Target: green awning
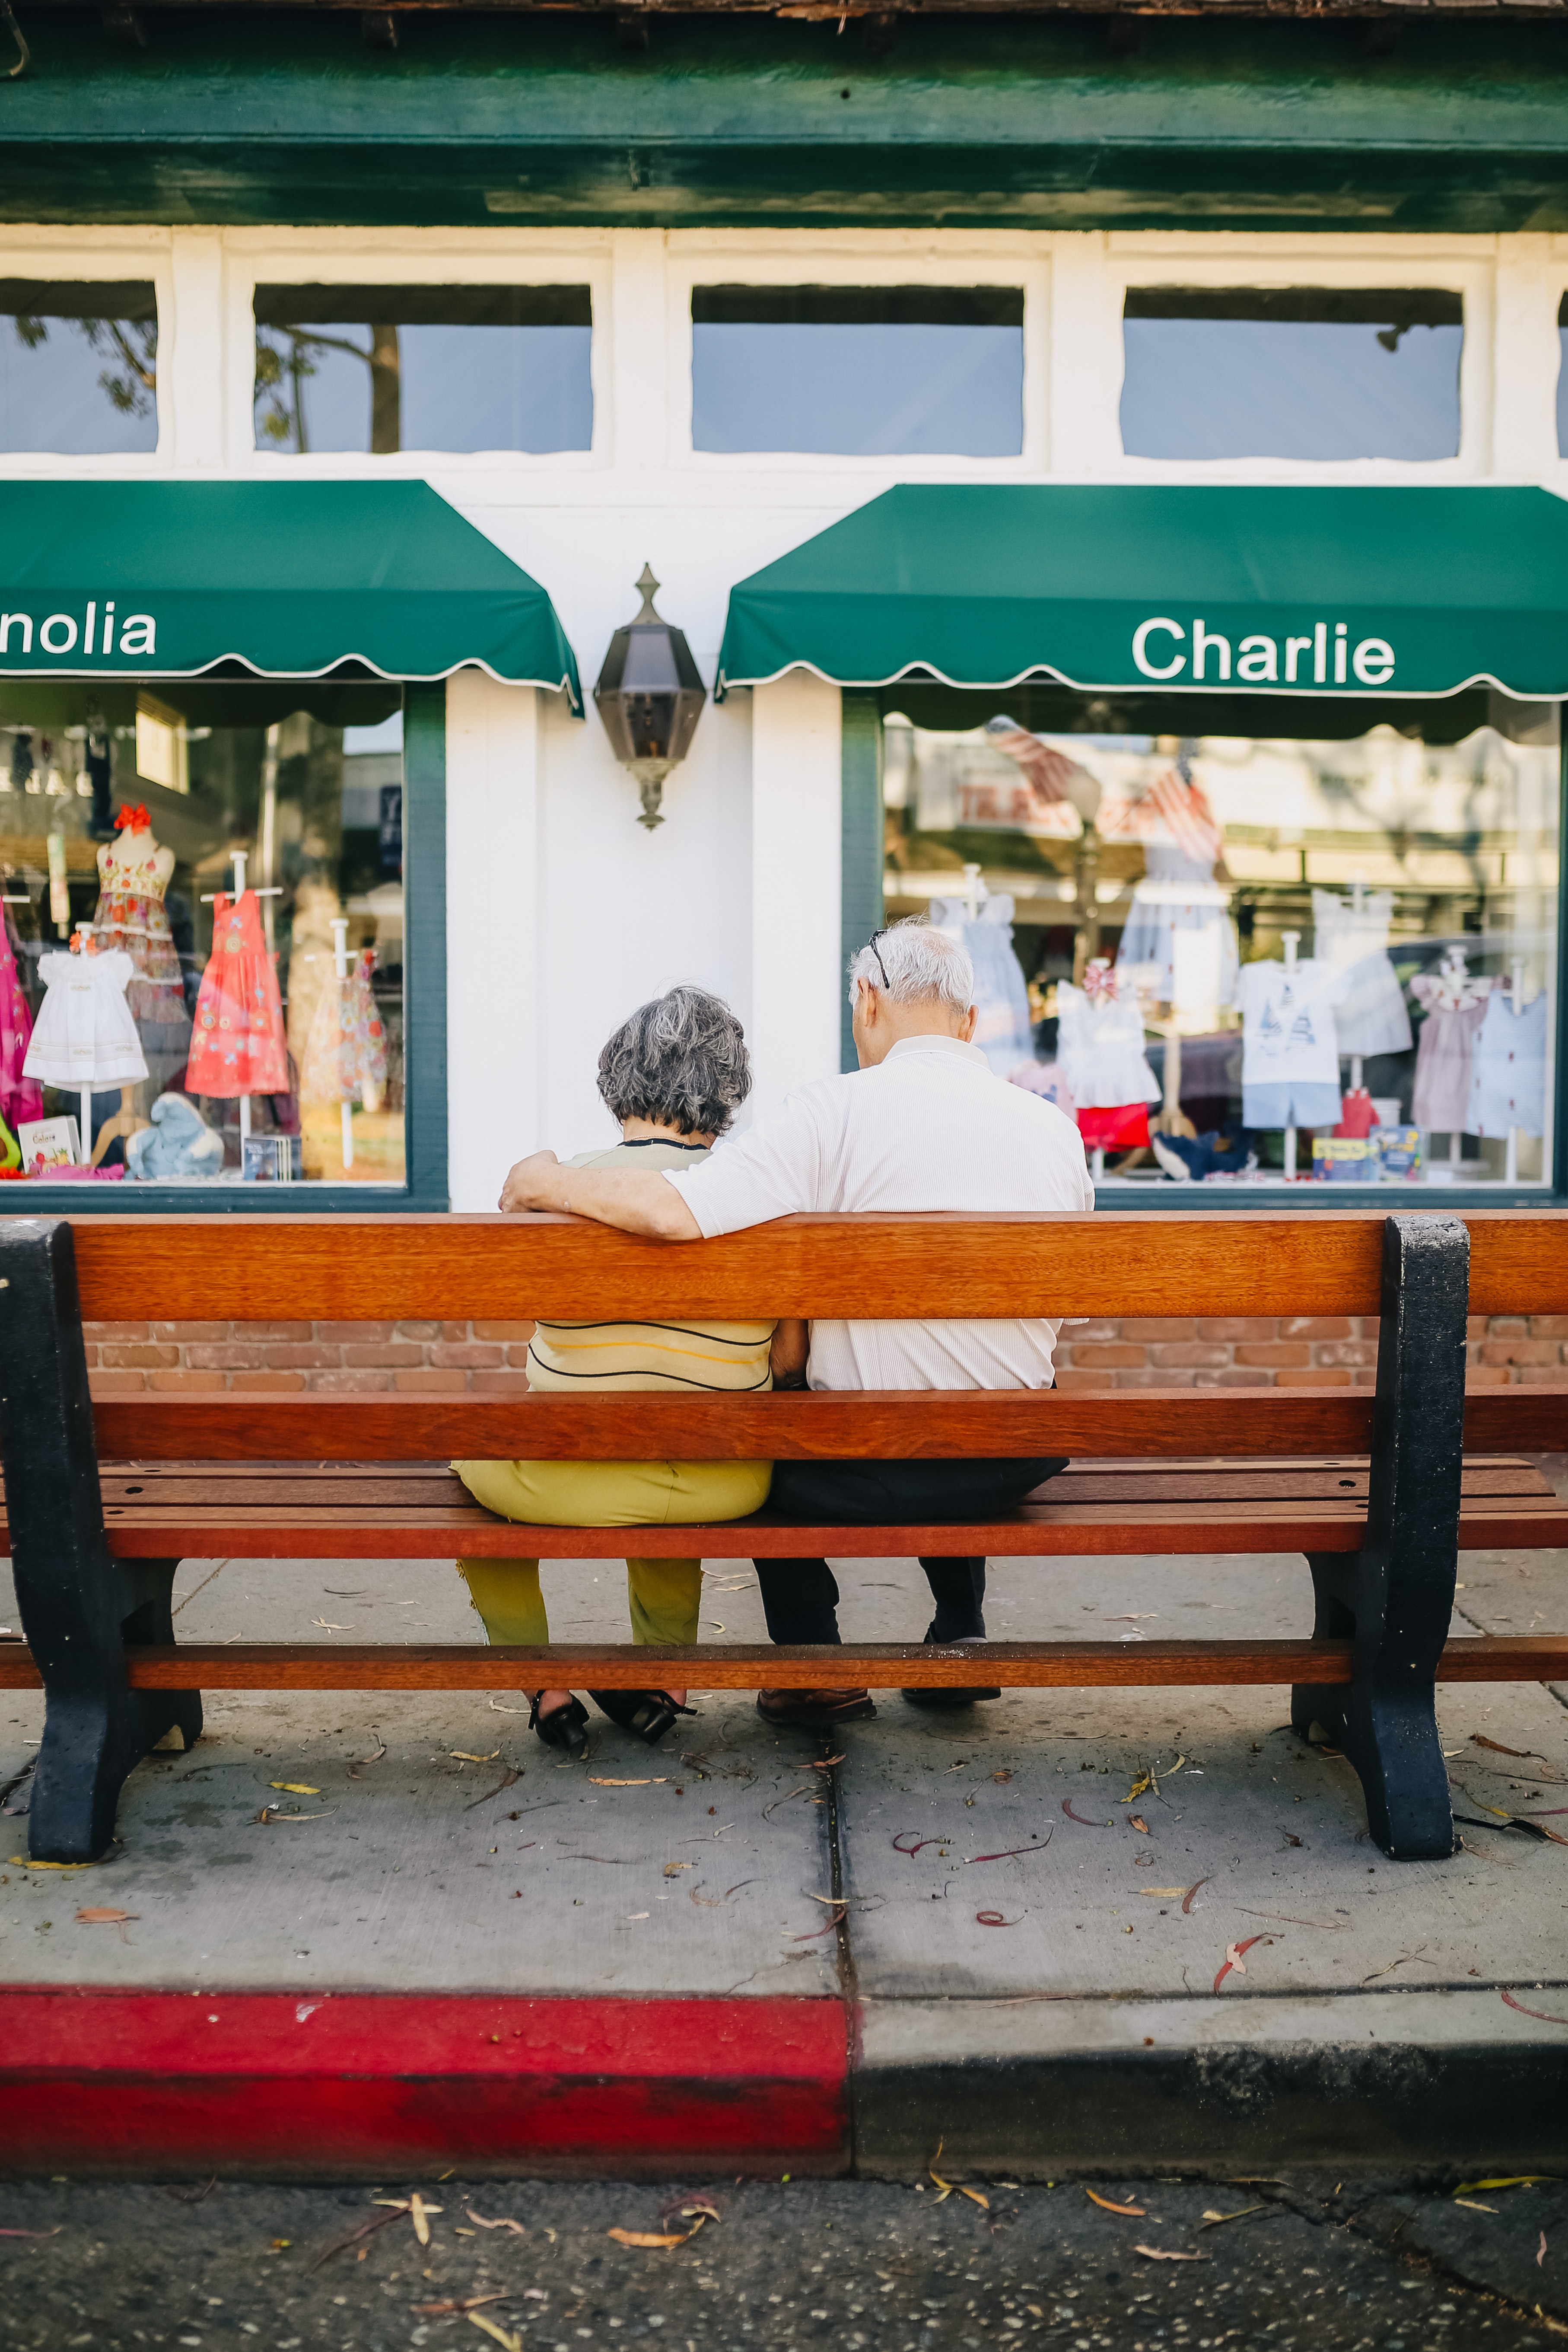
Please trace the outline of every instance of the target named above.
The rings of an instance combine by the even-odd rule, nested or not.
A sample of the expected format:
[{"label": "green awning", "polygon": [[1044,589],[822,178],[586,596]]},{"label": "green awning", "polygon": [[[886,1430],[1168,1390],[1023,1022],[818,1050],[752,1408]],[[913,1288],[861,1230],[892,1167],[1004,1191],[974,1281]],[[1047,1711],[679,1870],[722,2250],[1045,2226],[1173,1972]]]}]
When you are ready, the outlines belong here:
[{"label": "green awning", "polygon": [[9,481],[0,492],[5,576],[0,600],[0,676],[191,677],[234,663],[262,677],[316,678],[348,664],[391,679],[434,679],[472,664],[501,680],[563,691],[583,708],[575,660],[546,591],[424,482]]},{"label": "green awning", "polygon": [[1568,696],[1568,503],[1541,489],[1509,488],[914,486],[893,488],[733,588],[720,659],[718,693],[804,667],[839,685],[873,686],[923,674],[958,686],[1003,687],[1037,675],[1089,689],[1313,694],[1431,698],[1489,681],[1521,698]]}]

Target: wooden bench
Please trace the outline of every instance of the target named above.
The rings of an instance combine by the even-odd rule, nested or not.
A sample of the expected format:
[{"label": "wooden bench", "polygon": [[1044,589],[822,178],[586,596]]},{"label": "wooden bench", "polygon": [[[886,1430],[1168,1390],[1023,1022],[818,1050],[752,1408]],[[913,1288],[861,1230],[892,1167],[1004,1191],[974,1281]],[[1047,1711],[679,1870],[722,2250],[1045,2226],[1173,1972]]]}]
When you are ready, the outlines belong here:
[{"label": "wooden bench", "polygon": [[[568,1218],[120,1217],[0,1220],[0,1437],[24,1645],[0,1646],[0,1684],[45,1688],[47,1705],[28,1826],[35,1859],[79,1862],[106,1849],[126,1774],[170,1732],[198,1736],[203,1688],[427,1688],[826,1685],[1291,1684],[1297,1729],[1320,1724],[1361,1775],[1373,1836],[1391,1856],[1447,1856],[1455,1839],[1434,1710],[1434,1680],[1568,1679],[1568,1639],[1448,1639],[1458,1549],[1568,1544],[1568,1514],[1521,1454],[1563,1444],[1568,1388],[1463,1391],[1467,1313],[1568,1313],[1568,1212],[1532,1213],[793,1218],[723,1241],[679,1247],[640,1242]],[[1311,1640],[683,1648],[174,1643],[170,1587],[182,1557],[451,1559],[456,1553],[602,1558],[625,1552],[626,1529],[517,1528],[481,1512],[445,1465],[451,1457],[689,1458],[1066,1454],[1075,1465],[1016,1513],[984,1526],[812,1527],[765,1513],[738,1524],[637,1531],[639,1553],[751,1556],[1305,1554],[1317,1594]],[[1376,1387],[826,1395],[266,1396],[89,1400],[80,1319],[197,1320],[225,1316],[325,1319],[642,1317],[1381,1316]]]}]

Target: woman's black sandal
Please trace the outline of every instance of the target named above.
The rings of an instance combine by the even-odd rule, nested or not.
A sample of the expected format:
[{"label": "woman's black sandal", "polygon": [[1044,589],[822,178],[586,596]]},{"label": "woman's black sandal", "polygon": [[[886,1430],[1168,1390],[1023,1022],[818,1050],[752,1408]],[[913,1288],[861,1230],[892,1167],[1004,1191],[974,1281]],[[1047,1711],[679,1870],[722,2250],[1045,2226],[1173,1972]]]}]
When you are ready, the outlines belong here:
[{"label": "woman's black sandal", "polygon": [[589,1719],[586,1710],[574,1696],[565,1705],[542,1716],[540,1710],[541,1693],[531,1694],[530,1727],[545,1745],[563,1750],[574,1759],[581,1756],[586,1748]]},{"label": "woman's black sandal", "polygon": [[590,1691],[588,1695],[603,1714],[651,1747],[657,1746],[674,1725],[679,1717],[693,1717],[698,1710],[678,1704],[664,1691],[630,1690]]}]

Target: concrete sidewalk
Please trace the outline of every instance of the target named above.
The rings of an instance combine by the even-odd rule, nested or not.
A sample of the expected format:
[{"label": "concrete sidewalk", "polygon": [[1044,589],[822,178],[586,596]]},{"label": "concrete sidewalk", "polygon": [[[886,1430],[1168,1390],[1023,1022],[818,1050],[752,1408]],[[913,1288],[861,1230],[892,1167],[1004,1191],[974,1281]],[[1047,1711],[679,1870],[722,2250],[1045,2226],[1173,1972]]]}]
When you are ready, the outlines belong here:
[{"label": "concrete sidewalk", "polygon": [[[696,1719],[653,1752],[598,1717],[585,1761],[567,1763],[526,1732],[526,1704],[514,1690],[491,1695],[218,1695],[194,1755],[159,1754],[129,1783],[111,1862],[73,1874],[26,1867],[25,1798],[42,1703],[21,1694],[0,1724],[0,1967],[27,2114],[76,2120],[48,2162],[117,2159],[82,2121],[140,2044],[181,2075],[197,2012],[190,2131],[208,2164],[245,2168],[246,2135],[230,2094],[275,2115],[272,2168],[354,2170],[353,2100],[319,2090],[369,2078],[390,2048],[404,2121],[423,2147],[471,2168],[590,2169],[614,2088],[653,2138],[644,2165],[622,2135],[620,2169],[668,2170],[682,2131],[737,2165],[908,2174],[945,2137],[948,2159],[973,2171],[1048,2178],[1128,2164],[1232,2170],[1259,2163],[1551,2169],[1568,2085],[1568,1849],[1506,1830],[1493,1808],[1537,1813],[1568,1837],[1568,1713],[1563,1694],[1531,1686],[1454,1686],[1440,1700],[1457,1811],[1496,1827],[1468,1828],[1451,1863],[1388,1864],[1367,1841],[1359,1785],[1288,1728],[1288,1693],[1250,1689],[1027,1693],[964,1714],[932,1716],[889,1696],[835,1744],[764,1727],[741,1695],[699,1696]],[[990,1630],[1015,1638],[1300,1633],[1310,1624],[1305,1568],[1277,1559],[999,1563],[992,1571]],[[449,1569],[406,1563],[187,1562],[180,1572],[176,1629],[185,1638],[459,1641],[478,1636],[462,1587]],[[1466,1556],[1455,1633],[1568,1630],[1568,1555]],[[847,1563],[839,1571],[847,1632],[885,1639],[923,1631],[930,1600],[907,1560]],[[619,1562],[545,1570],[557,1635],[613,1633],[625,1622]],[[764,1638],[751,1571],[719,1563],[709,1576],[703,1628],[738,1641]],[[409,2074],[448,2086],[409,2122]],[[101,2013],[122,2021],[100,2049],[84,2021]]]}]

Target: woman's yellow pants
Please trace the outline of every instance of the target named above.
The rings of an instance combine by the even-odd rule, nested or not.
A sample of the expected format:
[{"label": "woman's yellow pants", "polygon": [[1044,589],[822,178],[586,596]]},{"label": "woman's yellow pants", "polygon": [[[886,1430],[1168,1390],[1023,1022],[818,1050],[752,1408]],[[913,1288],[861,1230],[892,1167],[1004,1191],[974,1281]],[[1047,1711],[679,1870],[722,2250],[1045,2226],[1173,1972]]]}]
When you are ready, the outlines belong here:
[{"label": "woman's yellow pants", "polygon": [[[635,1527],[700,1524],[744,1517],[763,1506],[769,1491],[773,1465],[763,1462],[709,1463],[551,1461],[458,1461],[451,1465],[478,1501],[501,1517],[535,1525]],[[492,1644],[542,1645],[551,1639],[536,1559],[469,1558],[456,1562]],[[627,1558],[628,1608],[635,1643],[691,1643],[697,1641],[701,1590],[701,1561],[694,1559]]]}]

